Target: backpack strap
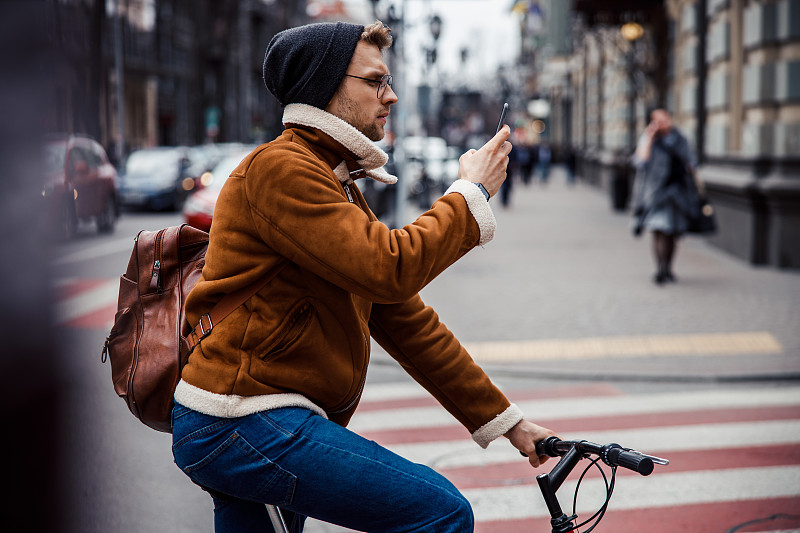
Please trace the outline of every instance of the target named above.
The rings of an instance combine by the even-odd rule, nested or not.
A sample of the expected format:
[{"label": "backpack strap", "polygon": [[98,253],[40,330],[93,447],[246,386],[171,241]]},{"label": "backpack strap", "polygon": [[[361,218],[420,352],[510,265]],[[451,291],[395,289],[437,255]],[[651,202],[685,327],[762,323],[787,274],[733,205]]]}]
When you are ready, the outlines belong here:
[{"label": "backpack strap", "polygon": [[210,334],[214,326],[218,324],[232,312],[244,303],[263,288],[283,270],[288,264],[288,260],[267,273],[252,284],[231,293],[226,294],[212,309],[209,313],[202,315],[198,323],[186,338],[188,346],[188,353],[191,353],[196,345],[204,338]]}]

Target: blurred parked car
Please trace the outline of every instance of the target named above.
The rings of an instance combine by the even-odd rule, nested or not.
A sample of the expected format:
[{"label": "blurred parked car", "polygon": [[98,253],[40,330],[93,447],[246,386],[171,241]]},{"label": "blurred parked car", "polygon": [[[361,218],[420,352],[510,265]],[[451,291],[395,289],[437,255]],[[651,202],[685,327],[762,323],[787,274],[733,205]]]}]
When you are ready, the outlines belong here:
[{"label": "blurred parked car", "polygon": [[222,187],[231,173],[238,165],[255,147],[243,145],[236,151],[232,151],[230,155],[224,156],[211,172],[211,178],[204,188],[198,190],[188,197],[183,207],[183,216],[186,223],[201,230],[208,232],[211,226],[215,205]]},{"label": "blurred parked car", "polygon": [[225,156],[235,153],[241,152],[248,144],[237,142],[227,142],[225,143],[208,143],[195,146],[194,148],[202,152],[209,159],[209,170],[214,168]]},{"label": "blurred parked car", "polygon": [[447,145],[445,139],[438,137],[422,137],[413,136],[403,139],[403,147],[407,164],[406,168],[411,171],[410,177],[411,181],[410,194],[412,198],[416,198],[420,207],[425,208],[430,206],[431,192],[437,195],[444,192],[451,183],[457,179],[458,171],[458,151]]},{"label": "blurred parked car", "polygon": [[46,211],[54,218],[53,223],[62,238],[71,238],[75,233],[79,220],[95,220],[99,232],[113,232],[119,214],[117,194],[117,173],[102,146],[90,137],[66,134],[48,138],[44,144],[44,164],[45,176],[42,192],[46,205]]},{"label": "blurred parked car", "polygon": [[200,185],[202,175],[211,167],[211,159],[199,148],[179,147],[162,147],[137,150],[129,154],[120,182],[120,203],[125,206],[156,210],[180,209],[190,192]]},{"label": "blurred parked car", "polygon": [[[370,208],[376,216],[383,221],[388,223],[394,214],[395,201],[398,185],[394,184],[387,184],[368,178],[362,178],[355,181],[362,193]],[[397,170],[394,158],[394,151],[392,146],[382,141],[380,141],[375,144],[388,155],[388,160],[384,168],[390,175],[397,176]]]}]

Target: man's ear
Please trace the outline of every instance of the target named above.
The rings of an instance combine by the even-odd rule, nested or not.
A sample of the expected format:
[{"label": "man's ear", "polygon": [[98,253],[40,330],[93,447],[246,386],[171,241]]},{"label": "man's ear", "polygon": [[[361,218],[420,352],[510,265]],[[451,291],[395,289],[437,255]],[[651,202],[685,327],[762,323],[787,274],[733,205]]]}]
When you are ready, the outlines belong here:
[{"label": "man's ear", "polygon": [[327,112],[336,116],[340,116],[340,106],[341,96],[344,91],[343,85],[345,81],[345,78],[343,78],[331,99],[325,107],[324,110]]}]

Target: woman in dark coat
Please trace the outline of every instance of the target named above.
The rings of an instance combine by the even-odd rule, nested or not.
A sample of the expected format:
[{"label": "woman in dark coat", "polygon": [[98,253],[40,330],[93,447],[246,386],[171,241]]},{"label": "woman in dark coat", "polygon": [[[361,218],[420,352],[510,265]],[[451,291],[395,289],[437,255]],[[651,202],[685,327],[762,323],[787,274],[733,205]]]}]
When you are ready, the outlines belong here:
[{"label": "woman in dark coat", "polygon": [[697,191],[694,181],[695,158],[687,140],[674,126],[670,115],[665,109],[656,109],[650,113],[651,121],[639,141],[634,157],[636,176],[633,192],[634,231],[637,236],[645,229],[653,233],[653,248],[656,264],[656,272],[653,279],[656,284],[675,281],[672,266],[677,240],[687,229],[688,218],[697,205]]}]

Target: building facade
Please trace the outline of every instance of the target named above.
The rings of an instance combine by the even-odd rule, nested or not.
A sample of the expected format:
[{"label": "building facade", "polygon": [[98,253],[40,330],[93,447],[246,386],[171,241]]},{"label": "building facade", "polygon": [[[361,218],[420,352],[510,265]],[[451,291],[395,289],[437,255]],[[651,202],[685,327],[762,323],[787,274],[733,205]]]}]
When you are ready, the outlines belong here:
[{"label": "building facade", "polygon": [[[752,263],[795,268],[800,267],[800,0],[696,0],[670,3],[670,16],[676,27],[675,48],[679,50],[697,47],[701,50],[695,74],[673,80],[671,95],[684,116],[696,114],[697,143],[704,157],[700,174],[717,209],[720,229],[711,242]],[[692,94],[691,86],[701,86],[696,103],[684,96]],[[699,111],[692,114],[692,105]]]},{"label": "building facade", "polygon": [[[538,84],[537,92],[550,99],[555,121],[563,125],[551,127],[552,141],[557,146],[573,146],[578,152],[579,174],[586,180],[608,190],[613,208],[624,211],[632,180],[630,160],[637,138],[647,124],[646,110],[664,106],[673,113],[677,127],[688,137],[701,162],[698,173],[716,210],[720,230],[708,242],[752,264],[763,264],[783,268],[800,268],[800,0],[673,0],[642,2],[626,0],[574,1],[571,13],[572,46],[567,54],[568,70],[558,83]],[[631,22],[641,28],[640,34],[626,35],[623,27]],[[538,77],[549,68],[546,60],[532,71]]]},{"label": "building facade", "polygon": [[280,106],[267,93],[262,80],[263,55],[267,44],[274,34],[287,27],[309,21],[304,4],[290,0],[47,0],[46,5],[45,34],[54,53],[48,68],[54,73],[50,89],[55,111],[41,118],[45,131],[84,133],[98,139],[115,159],[120,159],[133,149],[166,145],[192,145],[207,142],[258,142],[282,130]]}]

